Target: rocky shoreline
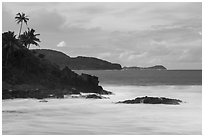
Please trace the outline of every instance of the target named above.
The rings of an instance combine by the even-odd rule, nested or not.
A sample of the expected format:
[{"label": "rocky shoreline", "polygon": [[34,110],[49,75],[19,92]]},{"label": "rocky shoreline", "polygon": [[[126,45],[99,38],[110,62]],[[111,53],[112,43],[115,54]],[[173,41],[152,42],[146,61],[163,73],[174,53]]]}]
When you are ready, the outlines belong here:
[{"label": "rocky shoreline", "polygon": [[81,93],[75,89],[71,88],[73,89],[63,89],[65,90],[59,89],[52,89],[54,90],[48,89],[34,89],[26,90],[8,89],[3,89],[2,92],[2,98],[3,100],[8,99],[25,98],[46,99],[44,98],[66,98],[68,96],[75,98],[79,97],[82,98],[90,98],[101,99],[106,98],[101,95],[109,95],[113,93],[102,89],[100,93],[99,91],[100,94],[95,93],[86,95],[81,95]]},{"label": "rocky shoreline", "polygon": [[[67,90],[62,92],[60,92],[56,90],[38,90],[40,89],[32,90],[8,90],[4,89],[3,91],[2,89],[2,98],[3,100],[7,99],[26,98],[32,98],[40,100],[39,102],[49,102],[45,99],[54,98],[58,99],[67,98],[76,98],[93,99],[109,99],[109,97],[105,97],[104,98],[103,94],[93,93],[88,93],[72,92]],[[150,97],[146,96],[144,97],[136,97],[135,99],[129,100],[119,101],[115,103],[118,104],[158,104],[177,105],[181,105],[179,104],[184,102],[183,101],[178,99],[174,99],[163,97]],[[103,92],[108,92],[104,95],[109,95],[113,93],[111,92],[105,91]],[[107,94],[108,93],[110,94]]]}]

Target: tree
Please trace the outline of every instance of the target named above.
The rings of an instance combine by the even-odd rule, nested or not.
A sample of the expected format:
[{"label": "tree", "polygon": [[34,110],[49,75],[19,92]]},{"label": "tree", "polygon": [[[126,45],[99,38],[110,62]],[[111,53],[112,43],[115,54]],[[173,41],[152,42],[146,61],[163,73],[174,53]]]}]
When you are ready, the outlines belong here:
[{"label": "tree", "polygon": [[20,24],[19,37],[20,37],[22,26],[22,25],[24,21],[27,26],[27,21],[29,20],[28,16],[25,15],[25,13],[17,13],[15,18],[18,25],[20,22],[21,26]]},{"label": "tree", "polygon": [[40,58],[44,58],[46,56],[43,54],[39,54],[38,57]]},{"label": "tree", "polygon": [[40,35],[41,34],[35,34],[35,30],[33,29],[30,30],[28,27],[28,31],[26,31],[21,35],[20,36],[20,40],[23,44],[23,45],[29,49],[31,44],[37,46],[39,46],[38,42],[40,42],[40,39],[36,37]]},{"label": "tree", "polygon": [[8,31],[9,32],[4,32],[2,35],[2,44],[3,58],[5,61],[5,67],[7,67],[8,60],[10,55],[15,51],[19,49],[20,49],[19,42],[18,38],[17,40],[16,38],[16,34],[15,36],[14,32]]}]

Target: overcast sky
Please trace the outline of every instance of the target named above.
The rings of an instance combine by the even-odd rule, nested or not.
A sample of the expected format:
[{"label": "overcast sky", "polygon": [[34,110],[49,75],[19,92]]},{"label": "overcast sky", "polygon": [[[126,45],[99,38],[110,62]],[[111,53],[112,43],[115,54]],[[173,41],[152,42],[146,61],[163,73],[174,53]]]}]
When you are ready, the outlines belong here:
[{"label": "overcast sky", "polygon": [[[119,63],[123,66],[150,66],[160,64],[165,66],[169,69],[202,69],[202,3],[147,3],[3,3],[2,10],[3,31],[13,30],[18,34],[20,26],[15,23],[15,15],[19,12],[23,12],[30,17],[28,24],[28,26],[35,29],[40,34],[39,38],[41,39],[40,48],[45,48],[54,49],[65,53],[70,56],[90,56],[100,58],[112,62]],[[24,25],[23,30],[27,27]]]}]

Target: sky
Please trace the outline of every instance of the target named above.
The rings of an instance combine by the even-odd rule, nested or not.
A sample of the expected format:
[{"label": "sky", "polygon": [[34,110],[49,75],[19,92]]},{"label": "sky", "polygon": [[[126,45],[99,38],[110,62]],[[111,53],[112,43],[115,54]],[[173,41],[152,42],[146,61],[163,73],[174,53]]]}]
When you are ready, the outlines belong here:
[{"label": "sky", "polygon": [[[24,12],[30,19],[28,22],[28,26],[23,25],[23,31],[27,30],[27,27],[35,29],[37,33],[41,33],[39,37],[41,41],[40,46],[41,49],[52,49],[60,51],[72,57],[81,56],[97,57],[114,63],[118,63],[124,66],[135,66],[144,67],[156,65],[163,65],[169,69],[202,69],[202,2],[193,3],[187,2],[176,3],[164,2],[165,3],[147,2],[143,3],[139,2],[128,3],[124,2],[120,3],[115,2],[109,3],[78,2],[74,3],[69,2],[63,3],[54,3],[42,2],[30,3],[32,2],[24,3],[20,2],[16,3],[8,2],[10,3],[2,2],[2,31],[4,32],[9,30],[14,31],[18,36],[20,25],[16,23],[14,18],[18,12]],[[33,46],[32,48],[38,48]]]}]

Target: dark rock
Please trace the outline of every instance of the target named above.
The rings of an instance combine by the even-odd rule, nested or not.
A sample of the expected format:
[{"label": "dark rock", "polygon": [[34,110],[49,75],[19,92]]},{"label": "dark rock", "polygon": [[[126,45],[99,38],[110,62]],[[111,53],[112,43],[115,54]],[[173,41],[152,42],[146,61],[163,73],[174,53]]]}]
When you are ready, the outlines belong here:
[{"label": "dark rock", "polygon": [[80,91],[79,91],[74,88],[72,88],[72,89],[69,93],[69,94],[76,95],[81,95]]},{"label": "dark rock", "polygon": [[61,76],[69,77],[71,79],[77,77],[77,74],[76,73],[72,73],[74,72],[66,66],[62,69],[61,74],[63,75]]},{"label": "dark rock", "polygon": [[71,94],[70,97],[73,98],[84,98],[86,97],[80,94]]},{"label": "dark rock", "polygon": [[146,97],[138,97],[132,100],[128,100],[116,102],[118,103],[133,104],[143,103],[146,104],[166,104],[179,105],[182,101],[177,99],[173,99],[162,97],[150,97],[144,96]]},{"label": "dark rock", "polygon": [[90,74],[86,74],[82,73],[81,76],[82,79],[87,82],[94,85],[98,85],[99,81],[98,82],[98,77],[89,75]]},{"label": "dark rock", "polygon": [[53,93],[54,93],[55,93],[55,94],[53,94],[52,94],[52,97],[59,97],[57,98],[61,97],[62,99],[62,97],[61,93],[60,95],[57,94],[56,96],[56,94],[55,92],[57,91],[51,90],[53,91],[49,90],[36,89],[34,90],[35,89],[31,90],[16,90],[18,89],[11,90],[7,90],[5,89],[3,90],[2,99],[7,99],[22,98],[33,98],[40,99],[49,98],[52,92]]},{"label": "dark rock", "polygon": [[84,98],[89,99],[102,99],[107,98],[100,95],[92,94],[89,95],[88,95]]},{"label": "dark rock", "polygon": [[102,99],[102,97],[95,94],[90,94],[92,95],[87,95],[86,98],[88,99],[89,98],[98,99]]},{"label": "dark rock", "polygon": [[46,100],[41,100],[38,102],[49,102]]},{"label": "dark rock", "polygon": [[103,89],[99,91],[99,94],[104,95],[112,95],[113,93],[109,91],[103,90]]}]

